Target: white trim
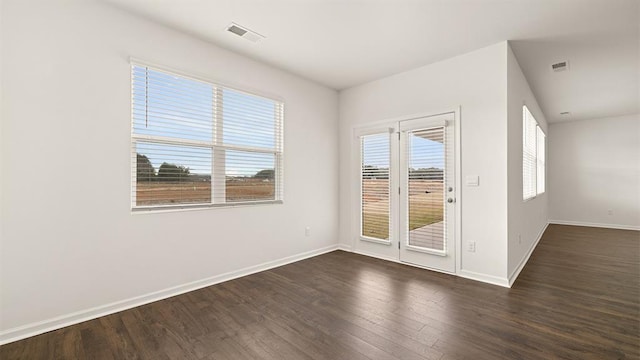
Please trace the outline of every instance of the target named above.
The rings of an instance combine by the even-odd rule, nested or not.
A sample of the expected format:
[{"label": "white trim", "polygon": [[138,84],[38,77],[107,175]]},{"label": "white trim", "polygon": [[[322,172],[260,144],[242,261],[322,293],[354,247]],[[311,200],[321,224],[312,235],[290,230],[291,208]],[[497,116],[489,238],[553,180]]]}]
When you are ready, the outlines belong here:
[{"label": "white trim", "polygon": [[530,248],[525,255],[521,260],[519,264],[512,272],[509,276],[509,287],[511,287],[521,272],[524,268],[533,252],[537,246],[543,235],[550,223],[546,223],[545,225],[539,233],[536,239]]},{"label": "white trim", "polygon": [[505,278],[464,270],[460,270],[456,273],[447,272],[438,269],[430,268],[407,262],[402,262],[394,258],[382,256],[378,254],[370,253],[355,249],[350,249],[346,246],[342,244],[338,246],[340,250],[353,252],[353,253],[386,261],[394,262],[398,264],[410,266],[450,275],[482,282],[503,287],[509,288],[509,280]]},{"label": "white trim", "polygon": [[345,244],[338,244],[337,246],[337,250],[339,250],[349,252],[353,252],[352,247],[351,245]]},{"label": "white trim", "polygon": [[82,322],[136,307],[220,283],[267,270],[323,254],[339,249],[341,245],[336,244],[309,251],[237,270],[157,291],[142,295],[59,316],[45,320],[16,327],[0,332],[0,345],[2,345]]},{"label": "white trim", "polygon": [[467,270],[459,270],[457,274],[460,277],[482,282],[500,286],[509,288],[509,279],[505,277],[506,278],[496,276],[479,273]]},{"label": "white trim", "polygon": [[442,250],[438,250],[422,247],[405,244],[405,249],[409,251],[424,253],[437,256],[441,256],[443,257],[448,255],[446,251]]},{"label": "white trim", "polygon": [[454,241],[456,261],[456,274],[459,274],[462,269],[462,254],[463,250],[462,241],[462,162],[462,149],[461,138],[462,118],[461,113],[462,107],[458,106],[455,112],[454,122],[455,122],[454,130],[455,154],[455,181],[455,199],[456,203],[455,210],[455,222]]},{"label": "white trim", "polygon": [[378,259],[392,262],[397,263],[402,263],[397,260],[397,259],[393,257],[389,257],[373,253],[363,251],[356,248],[351,252],[361,255]]},{"label": "white trim", "polygon": [[257,200],[255,201],[244,201],[220,203],[188,204],[166,205],[137,206],[131,208],[131,214],[143,213],[147,214],[168,212],[199,210],[217,208],[249,207],[264,205],[276,205],[285,203],[281,200]]},{"label": "white trim", "polygon": [[375,258],[380,260],[393,262],[401,265],[405,265],[413,267],[449,275],[456,276],[456,274],[454,273],[435,268],[427,267],[422,265],[409,262],[401,261],[392,257],[387,257],[377,254],[366,252],[359,250],[354,250],[353,253],[369,257]]},{"label": "white trim", "polygon": [[595,223],[576,221],[554,220],[549,220],[550,225],[551,224],[579,226],[589,227],[606,228],[625,230],[631,230],[640,231],[640,226],[629,225],[613,224]]},{"label": "white trim", "polygon": [[[450,114],[456,112],[454,111],[448,113],[437,115],[430,116],[423,118],[404,120],[399,121],[399,125],[398,127],[400,132],[413,130],[417,128],[424,128],[433,129],[442,128],[446,128],[447,124],[447,120],[438,119],[438,117]],[[436,117],[436,119],[426,119]]]},{"label": "white trim", "polygon": [[454,113],[458,116],[462,106],[443,107],[429,111],[416,113],[384,119],[381,119],[364,123],[358,123],[351,126],[353,136],[357,138],[357,130],[370,128],[375,129],[393,128],[395,133],[397,125],[401,121],[405,121],[429,117],[434,117]]},{"label": "white trim", "polygon": [[391,118],[384,120],[380,120],[364,124],[360,124],[353,126],[355,127],[366,126],[376,124],[380,124],[389,123],[396,124],[402,121],[406,121],[428,117],[432,117],[455,113],[461,110],[459,105],[457,106],[443,107],[429,111],[422,112],[399,116]]},{"label": "white trim", "polygon": [[381,244],[390,246],[391,244],[392,246],[392,240],[388,240],[378,239],[361,235],[358,240]]}]

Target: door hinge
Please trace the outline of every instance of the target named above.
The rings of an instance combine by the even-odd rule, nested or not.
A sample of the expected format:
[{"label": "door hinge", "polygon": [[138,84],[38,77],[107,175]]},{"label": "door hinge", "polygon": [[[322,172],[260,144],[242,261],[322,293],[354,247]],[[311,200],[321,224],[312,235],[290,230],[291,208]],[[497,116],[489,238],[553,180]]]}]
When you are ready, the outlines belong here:
[{"label": "door hinge", "polygon": [[402,188],[398,187],[398,192],[399,196],[401,193],[401,189]]},{"label": "door hinge", "polygon": [[400,249],[400,241],[398,241],[398,249]]},{"label": "door hinge", "polygon": [[396,133],[398,134],[398,140],[400,140],[400,132]]}]

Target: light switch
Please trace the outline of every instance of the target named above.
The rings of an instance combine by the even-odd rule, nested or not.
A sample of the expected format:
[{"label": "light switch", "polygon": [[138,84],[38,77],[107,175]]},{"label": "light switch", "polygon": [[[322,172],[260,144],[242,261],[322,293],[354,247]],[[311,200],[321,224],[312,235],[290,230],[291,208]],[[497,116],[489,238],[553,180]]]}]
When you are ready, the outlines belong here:
[{"label": "light switch", "polygon": [[475,187],[479,186],[479,176],[475,175],[469,175],[471,176],[466,176],[466,177],[465,181],[467,186],[475,186]]}]

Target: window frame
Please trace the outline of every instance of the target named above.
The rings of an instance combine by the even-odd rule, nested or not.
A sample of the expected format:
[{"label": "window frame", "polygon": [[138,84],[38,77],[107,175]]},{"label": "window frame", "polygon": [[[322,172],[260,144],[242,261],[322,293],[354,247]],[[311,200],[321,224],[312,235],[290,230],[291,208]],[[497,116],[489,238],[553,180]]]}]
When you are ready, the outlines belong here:
[{"label": "window frame", "polygon": [[[546,192],[546,135],[544,131],[537,120],[526,105],[525,103],[522,108],[522,140],[523,138],[522,147],[522,189],[523,203],[532,200]],[[533,171],[530,180],[533,185],[533,192],[531,196],[527,197],[525,193],[525,178],[524,171],[526,165],[524,159],[527,152],[525,141],[527,133],[527,120],[532,120],[535,125],[533,129],[534,134],[533,139],[533,149],[532,147],[533,162],[534,166],[532,167]],[[538,147],[539,143],[539,134],[542,134],[543,142],[543,158],[542,162],[543,180],[543,188],[540,192],[538,181],[538,172],[540,168],[539,151]]]},{"label": "window frame", "polygon": [[[162,66],[131,58],[130,63],[131,106],[130,125],[131,167],[131,195],[130,204],[132,213],[140,213],[193,210],[227,207],[237,207],[272,204],[284,204],[284,117],[285,105],[283,100],[279,97],[253,91],[249,91],[222,84],[204,77],[196,76]],[[214,130],[209,141],[196,140],[184,138],[136,134],[134,130],[134,67],[141,67],[173,76],[206,84],[212,86],[213,102],[213,112],[212,125]],[[137,183],[137,144],[140,142],[163,145],[186,146],[194,146],[211,150],[211,202],[171,204],[136,205]],[[234,92],[268,100],[274,103],[274,144],[273,148],[225,144],[215,129],[223,126],[222,117],[224,105],[223,93],[225,89]],[[225,154],[227,150],[265,154],[274,154],[274,199],[227,201],[225,197],[226,185],[226,175],[225,171],[226,163]]]}]

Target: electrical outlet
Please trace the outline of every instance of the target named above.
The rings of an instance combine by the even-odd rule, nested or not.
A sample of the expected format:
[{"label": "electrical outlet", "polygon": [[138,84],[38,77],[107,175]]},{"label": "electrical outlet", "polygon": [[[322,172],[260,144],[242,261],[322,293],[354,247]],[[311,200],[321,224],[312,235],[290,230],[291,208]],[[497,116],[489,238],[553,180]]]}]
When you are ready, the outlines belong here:
[{"label": "electrical outlet", "polygon": [[608,215],[613,215],[613,211],[614,210],[610,209],[607,211]]},{"label": "electrical outlet", "polygon": [[468,245],[468,251],[471,252],[475,252],[476,250],[476,243],[474,242],[469,242]]},{"label": "electrical outlet", "polygon": [[305,236],[308,237],[309,237],[311,233],[311,229],[308,225],[306,228],[305,226]]}]

